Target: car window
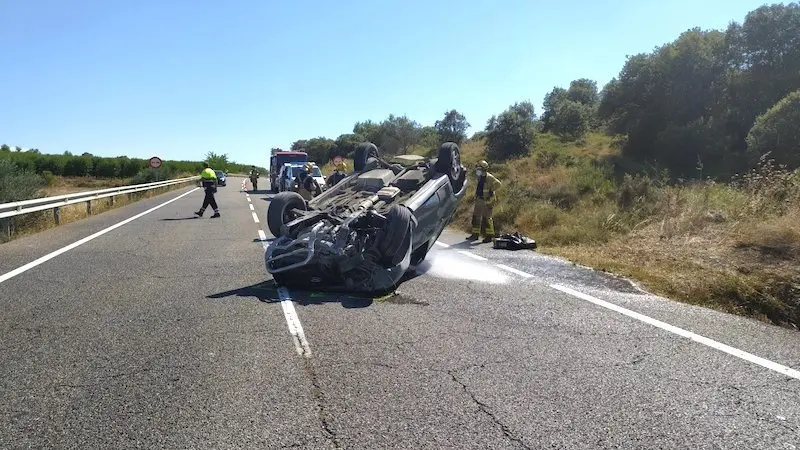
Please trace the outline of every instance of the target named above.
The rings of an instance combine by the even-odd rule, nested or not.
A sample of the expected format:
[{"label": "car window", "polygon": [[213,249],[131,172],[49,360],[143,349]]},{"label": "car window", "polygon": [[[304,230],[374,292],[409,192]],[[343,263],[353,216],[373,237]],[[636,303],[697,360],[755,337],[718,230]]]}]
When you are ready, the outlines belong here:
[{"label": "car window", "polygon": [[320,168],[317,166],[316,165],[313,169],[313,176],[316,177],[322,177],[322,174]]}]

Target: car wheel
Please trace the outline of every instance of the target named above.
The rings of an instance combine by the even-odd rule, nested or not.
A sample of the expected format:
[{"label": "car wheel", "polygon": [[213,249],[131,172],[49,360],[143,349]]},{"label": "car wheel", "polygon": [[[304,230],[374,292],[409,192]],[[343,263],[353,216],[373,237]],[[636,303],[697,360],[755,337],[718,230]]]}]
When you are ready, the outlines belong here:
[{"label": "car wheel", "polygon": [[354,158],[354,172],[361,172],[372,163],[371,159],[377,161],[379,156],[377,147],[372,143],[366,142],[358,145],[355,151]]},{"label": "car wheel", "polygon": [[411,243],[411,239],[412,235],[411,231],[412,215],[410,210],[403,206],[397,205],[393,205],[386,214],[387,221],[381,231],[380,235],[377,239],[377,247],[381,254],[383,261],[390,267],[399,264],[405,256]]},{"label": "car wheel", "polygon": [[454,187],[459,183],[463,170],[460,158],[460,150],[457,144],[453,142],[446,142],[441,145],[438,152],[438,156],[435,167],[438,172],[447,174],[448,177],[451,183]]},{"label": "car wheel", "polygon": [[270,202],[267,214],[267,223],[270,231],[276,238],[280,236],[282,226],[294,219],[296,215],[292,213],[292,209],[306,210],[306,205],[304,199],[298,194],[294,192],[281,192],[274,197]]}]

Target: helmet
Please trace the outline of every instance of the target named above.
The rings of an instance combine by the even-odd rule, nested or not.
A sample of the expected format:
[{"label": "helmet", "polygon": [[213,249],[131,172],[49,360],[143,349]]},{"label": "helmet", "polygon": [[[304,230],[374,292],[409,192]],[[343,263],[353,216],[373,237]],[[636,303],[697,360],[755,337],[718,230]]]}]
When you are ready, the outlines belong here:
[{"label": "helmet", "polygon": [[306,162],[304,165],[304,170],[307,172],[311,173],[313,169],[313,164],[310,162]]},{"label": "helmet", "polygon": [[487,162],[485,160],[481,160],[476,164],[476,168],[481,168],[485,170],[487,170],[489,166]]},{"label": "helmet", "polygon": [[344,172],[346,172],[347,168],[347,166],[345,162],[343,161],[338,161],[335,167],[335,169]]}]

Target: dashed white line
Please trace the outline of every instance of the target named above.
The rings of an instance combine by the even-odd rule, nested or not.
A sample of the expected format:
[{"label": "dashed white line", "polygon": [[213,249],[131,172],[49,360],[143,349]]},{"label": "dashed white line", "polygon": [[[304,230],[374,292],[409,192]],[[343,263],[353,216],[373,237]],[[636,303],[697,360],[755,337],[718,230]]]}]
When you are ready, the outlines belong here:
[{"label": "dashed white line", "polygon": [[254,206],[251,204],[249,204],[249,207],[251,211],[254,211]]},{"label": "dashed white line", "polygon": [[187,192],[147,210],[81,239],[60,249],[52,252],[7,273],[0,275],[0,283],[1,283],[43,263],[55,257],[111,231],[135,220],[156,210],[192,193],[201,188],[197,187]]},{"label": "dashed white line", "polygon": [[251,202],[251,198],[248,196],[247,195],[246,199],[248,202],[249,203]]},{"label": "dashed white line", "polygon": [[300,356],[308,358],[311,356],[310,346],[306,338],[298,316],[294,307],[292,299],[287,288],[281,287],[278,291],[284,313],[290,333],[293,338],[296,350]]},{"label": "dashed white line", "polygon": [[265,242],[267,239],[266,234],[263,230],[259,229],[258,231],[259,239],[260,241]]},{"label": "dashed white line", "polygon": [[558,290],[594,304],[619,313],[664,330],[689,339],[715,349],[790,377],[800,380],[800,371],[791,368],[746,352],[686,330],[652,318],[611,303],[558,284],[551,285],[551,287]]},{"label": "dashed white line", "polygon": [[254,212],[252,212],[252,217],[255,223],[259,223],[259,219],[256,213]]},{"label": "dashed white line", "polygon": [[464,255],[479,261],[488,261],[488,259],[480,256],[468,251],[460,250],[458,252]]},{"label": "dashed white line", "polygon": [[525,278],[529,278],[533,277],[533,275],[503,264],[494,264],[498,267],[502,269],[516,274]]}]

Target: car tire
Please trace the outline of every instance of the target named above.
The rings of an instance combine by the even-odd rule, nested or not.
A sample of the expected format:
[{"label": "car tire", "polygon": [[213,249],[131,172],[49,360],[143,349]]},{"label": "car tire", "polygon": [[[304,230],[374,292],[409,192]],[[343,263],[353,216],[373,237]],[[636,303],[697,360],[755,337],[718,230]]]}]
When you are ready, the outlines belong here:
[{"label": "car tire", "polygon": [[380,233],[377,239],[377,248],[381,255],[383,262],[389,267],[399,264],[405,256],[411,243],[412,231],[411,233],[412,213],[408,208],[398,205],[393,205],[386,214],[387,221]]},{"label": "car tire", "polygon": [[462,179],[463,167],[460,158],[460,150],[458,146],[455,142],[445,142],[439,148],[437,160],[435,166],[436,171],[447,175],[453,187],[456,188]]},{"label": "car tire", "polygon": [[297,209],[306,210],[306,204],[304,199],[298,194],[294,192],[281,192],[271,199],[267,213],[267,222],[270,232],[276,237],[280,237],[282,226],[293,218],[287,215],[293,209]]},{"label": "car tire", "polygon": [[[368,142],[357,145],[354,155],[354,172],[362,172],[366,168],[374,164],[379,158],[377,146],[375,144]],[[374,162],[369,160],[374,159]]]}]

